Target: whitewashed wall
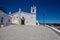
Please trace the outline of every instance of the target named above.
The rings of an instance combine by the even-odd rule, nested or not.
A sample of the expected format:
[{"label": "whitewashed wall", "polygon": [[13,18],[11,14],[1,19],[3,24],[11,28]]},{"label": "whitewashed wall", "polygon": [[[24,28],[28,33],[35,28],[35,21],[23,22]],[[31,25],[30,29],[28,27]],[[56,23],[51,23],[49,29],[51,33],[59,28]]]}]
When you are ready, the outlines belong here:
[{"label": "whitewashed wall", "polygon": [[15,24],[20,24],[20,14],[21,13],[18,12],[14,13],[12,16],[11,14],[12,18],[12,23]]},{"label": "whitewashed wall", "polygon": [[36,25],[36,15],[31,15],[33,14],[29,13],[22,12],[21,14],[21,18],[24,17],[25,19],[25,25]]},{"label": "whitewashed wall", "polygon": [[[3,17],[3,24],[6,25],[10,24],[11,22],[11,17],[5,13],[1,11],[0,12],[0,24],[2,24],[1,21],[1,17]],[[10,19],[10,22],[7,21]]]}]

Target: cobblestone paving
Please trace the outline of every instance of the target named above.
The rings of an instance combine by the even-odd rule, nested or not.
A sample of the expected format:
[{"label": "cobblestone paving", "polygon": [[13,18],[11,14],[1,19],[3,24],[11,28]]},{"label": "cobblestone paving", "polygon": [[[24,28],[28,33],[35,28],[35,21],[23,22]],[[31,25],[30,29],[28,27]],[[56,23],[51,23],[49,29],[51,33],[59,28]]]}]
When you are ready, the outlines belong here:
[{"label": "cobblestone paving", "polygon": [[60,40],[60,36],[55,33],[55,32],[50,29],[46,27],[40,26],[27,26],[23,25],[25,26],[17,25],[12,25],[8,26],[5,27],[1,28],[0,29],[0,40]]}]

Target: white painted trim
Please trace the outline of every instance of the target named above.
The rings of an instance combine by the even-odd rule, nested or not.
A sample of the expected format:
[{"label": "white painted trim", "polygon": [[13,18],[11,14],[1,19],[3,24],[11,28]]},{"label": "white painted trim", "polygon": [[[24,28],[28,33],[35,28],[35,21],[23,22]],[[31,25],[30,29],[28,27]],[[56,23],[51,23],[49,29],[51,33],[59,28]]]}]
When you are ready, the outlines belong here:
[{"label": "white painted trim", "polygon": [[46,26],[50,28],[51,28],[56,31],[60,33],[60,30],[57,29],[51,26]]}]

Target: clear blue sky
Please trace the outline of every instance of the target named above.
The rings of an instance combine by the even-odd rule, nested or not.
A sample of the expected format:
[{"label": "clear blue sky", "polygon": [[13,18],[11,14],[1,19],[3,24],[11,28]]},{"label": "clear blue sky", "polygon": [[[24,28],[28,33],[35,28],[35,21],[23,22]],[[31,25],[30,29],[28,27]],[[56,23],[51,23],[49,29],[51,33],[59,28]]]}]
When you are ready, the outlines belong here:
[{"label": "clear blue sky", "polygon": [[[4,7],[6,9],[7,13],[10,11],[13,13],[14,12],[18,11],[19,8],[23,9],[21,10],[25,12],[30,12],[30,7],[34,5],[37,7],[37,14],[36,12],[37,16],[37,20],[40,22],[43,22],[43,18],[44,19],[46,23],[60,23],[60,0],[0,0],[0,7]],[[46,16],[43,16],[44,15]]]}]

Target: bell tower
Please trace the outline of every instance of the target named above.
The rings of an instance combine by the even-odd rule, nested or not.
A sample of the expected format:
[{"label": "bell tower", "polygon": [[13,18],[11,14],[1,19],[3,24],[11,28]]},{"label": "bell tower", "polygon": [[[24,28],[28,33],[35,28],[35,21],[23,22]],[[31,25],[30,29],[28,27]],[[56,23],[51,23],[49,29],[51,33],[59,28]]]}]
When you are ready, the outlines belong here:
[{"label": "bell tower", "polygon": [[36,6],[32,6],[31,9],[31,14],[36,14]]}]

